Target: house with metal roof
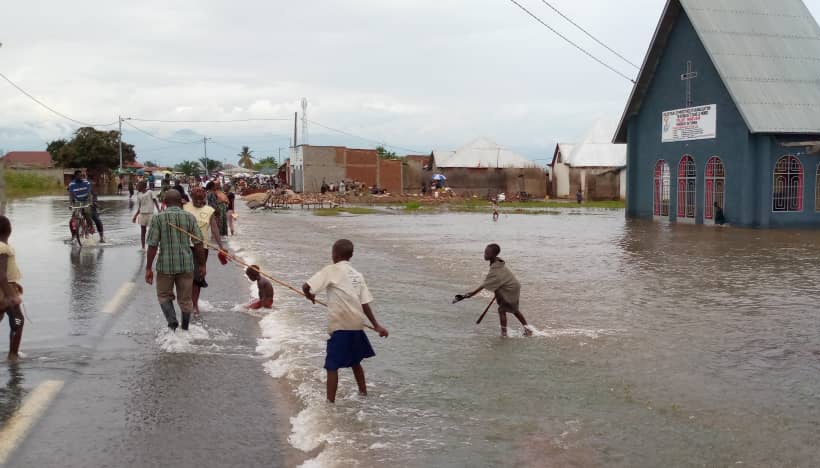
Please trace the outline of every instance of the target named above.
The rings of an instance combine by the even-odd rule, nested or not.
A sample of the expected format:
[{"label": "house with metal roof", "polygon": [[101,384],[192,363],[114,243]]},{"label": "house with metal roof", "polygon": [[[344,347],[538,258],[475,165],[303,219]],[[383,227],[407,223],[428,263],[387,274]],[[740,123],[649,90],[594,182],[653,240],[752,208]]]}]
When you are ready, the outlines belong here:
[{"label": "house with metal roof", "polygon": [[557,143],[551,164],[553,195],[559,198],[573,197],[580,190],[586,199],[596,200],[615,199],[624,199],[626,195],[626,145],[612,143],[613,136],[617,127],[618,121],[599,120],[588,130],[579,143],[573,144]]},{"label": "house with metal roof", "polygon": [[500,193],[505,193],[508,199],[519,198],[541,198],[547,195],[547,178],[545,170],[536,163],[486,138],[478,138],[453,151],[434,150],[432,173],[446,176],[446,185],[455,192],[463,196],[494,197]]},{"label": "house with metal roof", "polygon": [[668,0],[613,141],[627,144],[628,181],[627,216],[682,223],[713,224],[724,219],[731,225],[758,227],[820,226],[820,169],[816,153],[820,147],[820,28],[802,0]]}]

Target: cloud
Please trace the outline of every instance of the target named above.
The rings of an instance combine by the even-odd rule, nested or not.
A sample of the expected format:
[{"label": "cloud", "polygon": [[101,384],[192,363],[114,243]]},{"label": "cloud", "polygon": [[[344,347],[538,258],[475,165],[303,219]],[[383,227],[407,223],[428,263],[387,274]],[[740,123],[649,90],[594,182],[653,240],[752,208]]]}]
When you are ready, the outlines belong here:
[{"label": "cloud", "polygon": [[[316,0],[305,2],[195,0],[123,2],[92,0],[61,2],[30,0],[5,10],[0,20],[0,71],[52,106],[80,120],[102,123],[116,121],[118,115],[173,120],[284,117],[288,121],[204,125],[140,124],[141,128],[167,138],[182,129],[231,141],[275,141],[267,149],[276,151],[292,132],[291,118],[303,96],[309,98],[309,118],[326,125],[404,147],[424,149],[456,147],[478,136],[489,136],[510,147],[526,147],[531,158],[550,156],[555,139],[576,139],[596,118],[620,116],[632,85],[567,45],[508,2],[495,0]],[[552,3],[638,64],[642,60],[665,2],[661,0],[585,1],[556,0]],[[9,149],[69,134],[75,126],[43,110],[1,81],[0,147]],[[631,76],[638,72],[590,41],[537,0],[521,1],[551,24]],[[313,126],[310,136],[322,141],[355,144],[351,139]],[[126,130],[126,138],[143,139],[132,131]],[[820,0],[809,0],[810,7],[817,10]]]}]

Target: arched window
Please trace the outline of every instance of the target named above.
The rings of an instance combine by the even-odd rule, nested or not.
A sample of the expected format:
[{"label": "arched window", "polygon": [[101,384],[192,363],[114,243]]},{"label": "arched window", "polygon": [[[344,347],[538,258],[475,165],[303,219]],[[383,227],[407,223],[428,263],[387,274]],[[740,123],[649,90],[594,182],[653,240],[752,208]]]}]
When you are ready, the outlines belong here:
[{"label": "arched window", "polygon": [[690,219],[694,220],[696,212],[696,167],[693,159],[690,155],[686,155],[681,158],[678,169],[678,194],[677,215],[679,219]]},{"label": "arched window", "polygon": [[670,169],[668,163],[663,160],[659,160],[656,164],[654,174],[654,208],[653,210],[654,216],[663,217],[668,217],[670,209],[670,185],[671,181],[670,174]]},{"label": "arched window", "polygon": [[820,164],[818,164],[816,171],[816,193],[815,208],[817,212],[820,212]]},{"label": "arched window", "polygon": [[775,166],[774,173],[773,196],[773,211],[778,212],[799,212],[803,210],[803,167],[799,159],[792,155],[788,155],[779,159]]},{"label": "arched window", "polygon": [[715,210],[714,207],[715,203],[724,210],[725,208],[725,169],[721,159],[718,157],[713,157],[708,160],[706,167],[705,182],[705,196],[704,219],[707,221],[714,221]]}]

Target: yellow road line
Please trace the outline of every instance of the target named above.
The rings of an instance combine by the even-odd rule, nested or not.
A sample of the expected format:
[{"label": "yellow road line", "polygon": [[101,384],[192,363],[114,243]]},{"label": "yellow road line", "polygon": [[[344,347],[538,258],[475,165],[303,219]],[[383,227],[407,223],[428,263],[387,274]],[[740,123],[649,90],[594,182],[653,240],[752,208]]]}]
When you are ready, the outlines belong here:
[{"label": "yellow road line", "polygon": [[127,296],[135,286],[134,282],[129,281],[122,284],[115,294],[113,298],[107,303],[103,309],[103,312],[107,314],[114,314],[120,307],[122,303]]},{"label": "yellow road line", "polygon": [[0,431],[0,465],[4,465],[18,445],[22,442],[37,420],[43,413],[63,386],[64,381],[49,380],[43,382],[36,387],[26,399],[24,403]]}]

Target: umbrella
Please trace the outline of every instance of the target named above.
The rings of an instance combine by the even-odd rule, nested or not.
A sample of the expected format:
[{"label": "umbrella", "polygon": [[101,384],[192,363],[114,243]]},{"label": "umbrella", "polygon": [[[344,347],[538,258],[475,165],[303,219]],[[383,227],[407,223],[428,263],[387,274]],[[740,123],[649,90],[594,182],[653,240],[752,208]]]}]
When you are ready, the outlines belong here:
[{"label": "umbrella", "polygon": [[436,174],[432,176],[432,180],[447,180],[446,176],[445,176],[442,174]]}]

